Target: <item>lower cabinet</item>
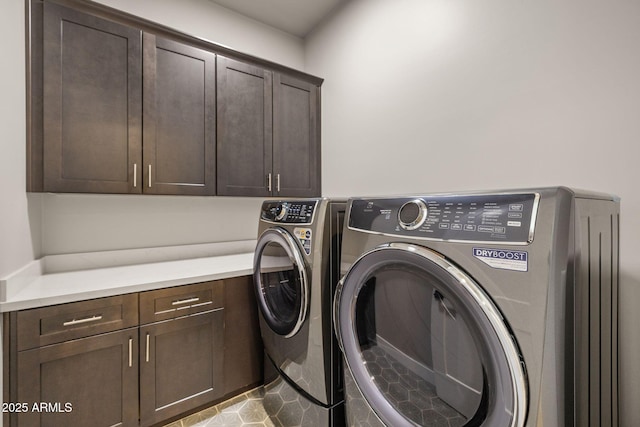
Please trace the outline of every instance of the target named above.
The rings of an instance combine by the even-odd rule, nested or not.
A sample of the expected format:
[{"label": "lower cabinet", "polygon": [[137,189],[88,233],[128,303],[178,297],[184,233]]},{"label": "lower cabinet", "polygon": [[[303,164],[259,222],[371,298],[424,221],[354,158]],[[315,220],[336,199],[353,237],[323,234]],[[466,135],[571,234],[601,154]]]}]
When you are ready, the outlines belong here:
[{"label": "lower cabinet", "polygon": [[17,399],[12,400],[13,405],[25,405],[24,410],[10,411],[17,414],[17,426],[138,426],[138,364],[137,359],[138,329],[134,328],[19,352],[17,366]]},{"label": "lower cabinet", "polygon": [[231,279],[225,279],[224,297],[225,301],[225,329],[224,371],[225,393],[228,396],[238,390],[244,390],[263,382],[264,354],[259,326],[258,311],[252,276],[245,276]]},{"label": "lower cabinet", "polygon": [[140,426],[149,426],[210,402],[214,401],[224,395],[222,361],[223,363],[223,330],[224,324],[223,309],[148,325],[140,328],[141,349],[140,354]]},{"label": "lower cabinet", "polygon": [[5,314],[4,377],[4,403],[14,405],[4,413],[4,426],[152,426],[230,397],[262,383],[262,348],[251,277],[235,278],[20,311]]}]

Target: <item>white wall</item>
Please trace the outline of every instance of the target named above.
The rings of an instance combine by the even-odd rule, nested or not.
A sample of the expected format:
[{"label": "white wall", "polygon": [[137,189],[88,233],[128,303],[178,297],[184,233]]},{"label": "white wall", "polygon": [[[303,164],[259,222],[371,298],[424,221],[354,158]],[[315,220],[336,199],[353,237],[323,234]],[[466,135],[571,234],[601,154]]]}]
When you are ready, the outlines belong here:
[{"label": "white wall", "polygon": [[640,324],[640,263],[636,260],[640,238],[640,167],[640,49],[640,2],[618,0],[610,2],[539,1],[517,2],[502,0],[475,1],[421,0],[353,0],[306,39],[307,72],[324,77],[322,110],[323,160],[323,188],[326,195],[366,195],[563,185],[618,194],[622,198],[621,235],[620,345],[622,350],[620,372],[623,426],[640,425],[640,408],[636,403],[640,390],[640,337],[636,325]]},{"label": "white wall", "polygon": [[33,259],[39,250],[39,230],[38,209],[32,209],[33,226],[30,222],[29,208],[25,191],[26,183],[26,174],[25,170],[26,158],[25,83],[24,2],[20,0],[13,0],[2,4],[0,16],[0,38],[4,57],[0,71],[0,126],[2,130],[0,138],[0,277],[24,265]]},{"label": "white wall", "polygon": [[46,255],[143,248],[256,239],[258,213],[263,199],[255,198],[206,197],[184,196],[147,196],[69,194],[43,194],[30,196],[40,198],[42,207],[42,253]]},{"label": "white wall", "polygon": [[302,70],[304,66],[304,50],[303,41],[299,38],[241,15],[207,0],[135,0],[96,0],[96,2],[115,8],[203,39],[235,49],[235,50],[297,69]]}]

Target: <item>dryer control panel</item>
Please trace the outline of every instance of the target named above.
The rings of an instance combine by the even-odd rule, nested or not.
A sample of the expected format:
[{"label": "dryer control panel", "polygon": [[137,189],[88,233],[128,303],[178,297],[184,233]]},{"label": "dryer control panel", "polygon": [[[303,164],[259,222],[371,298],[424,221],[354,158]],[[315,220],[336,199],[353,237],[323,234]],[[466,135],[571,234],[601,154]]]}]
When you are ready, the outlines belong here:
[{"label": "dryer control panel", "polygon": [[383,234],[439,240],[473,242],[501,242],[519,244],[529,244],[533,239],[539,195],[535,193],[520,194],[456,195],[442,195],[373,199],[356,199],[352,201],[348,226],[353,229]]},{"label": "dryer control panel", "polygon": [[313,216],[318,201],[265,201],[262,206],[261,219],[267,221],[277,223],[300,224],[309,224],[313,222]]}]

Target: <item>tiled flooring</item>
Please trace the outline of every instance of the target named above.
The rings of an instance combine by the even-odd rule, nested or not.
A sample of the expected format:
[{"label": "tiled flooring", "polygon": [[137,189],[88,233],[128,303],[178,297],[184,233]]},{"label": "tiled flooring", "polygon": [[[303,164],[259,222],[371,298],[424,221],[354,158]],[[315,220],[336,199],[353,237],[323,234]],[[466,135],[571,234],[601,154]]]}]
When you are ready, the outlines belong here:
[{"label": "tiled flooring", "polygon": [[378,346],[373,346],[362,352],[367,363],[368,369],[374,376],[376,384],[383,393],[388,401],[403,415],[419,425],[424,426],[438,426],[457,427],[465,424],[466,419],[445,402],[439,398],[433,385],[423,379],[411,371]]},{"label": "tiled flooring", "polygon": [[264,394],[263,388],[260,387],[212,407],[179,420],[165,426],[166,427],[275,427],[269,418],[263,406],[262,401]]},{"label": "tiled flooring", "polygon": [[[433,386],[407,369],[379,347],[374,346],[363,352],[370,371],[375,375],[377,384],[385,396],[399,411],[419,425],[426,426],[440,426],[455,427],[462,426],[467,420],[438,397]],[[265,391],[263,387],[259,387],[212,407],[167,425],[164,427],[276,427],[269,417],[263,405]],[[365,403],[359,399],[349,400],[350,408],[357,421],[353,425],[381,425],[378,421],[370,423],[363,418],[370,411],[359,407]]]}]

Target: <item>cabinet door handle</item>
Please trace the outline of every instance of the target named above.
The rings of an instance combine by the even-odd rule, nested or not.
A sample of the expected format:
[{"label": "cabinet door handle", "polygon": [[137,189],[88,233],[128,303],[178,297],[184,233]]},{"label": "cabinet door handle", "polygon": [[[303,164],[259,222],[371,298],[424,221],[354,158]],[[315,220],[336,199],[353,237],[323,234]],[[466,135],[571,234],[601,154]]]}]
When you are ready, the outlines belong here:
[{"label": "cabinet door handle", "polygon": [[102,315],[92,315],[94,316],[79,319],[75,319],[63,323],[63,326],[71,326],[86,323],[97,321],[102,319]]},{"label": "cabinet door handle", "polygon": [[146,335],[146,344],[145,357],[145,361],[148,362],[149,362],[150,344],[150,335],[148,332]]},{"label": "cabinet door handle", "polygon": [[279,194],[280,191],[280,176],[279,172],[276,176],[276,189]]},{"label": "cabinet door handle", "polygon": [[152,171],[152,167],[150,163],[148,166],[148,186],[150,189],[152,185],[151,183]]},{"label": "cabinet door handle", "polygon": [[172,306],[186,304],[196,302],[197,302],[201,299],[198,297],[191,297],[189,298],[180,300],[176,300],[172,302]]},{"label": "cabinet door handle", "polygon": [[133,343],[133,339],[131,338],[129,338],[129,344],[128,353],[129,361],[128,366],[131,367],[132,367],[132,359]]},{"label": "cabinet door handle", "polygon": [[267,188],[268,192],[271,192],[272,190],[272,173],[268,173],[267,178]]},{"label": "cabinet door handle", "polygon": [[133,172],[133,187],[136,188],[137,186],[137,163],[134,163]]}]

